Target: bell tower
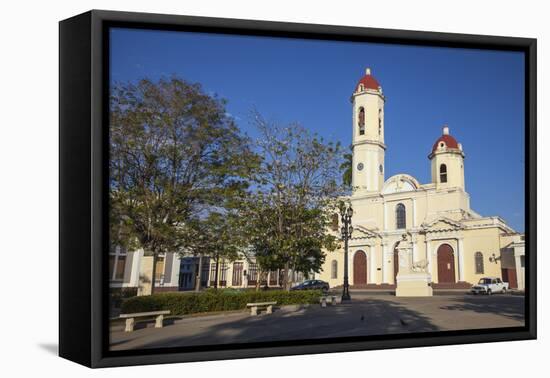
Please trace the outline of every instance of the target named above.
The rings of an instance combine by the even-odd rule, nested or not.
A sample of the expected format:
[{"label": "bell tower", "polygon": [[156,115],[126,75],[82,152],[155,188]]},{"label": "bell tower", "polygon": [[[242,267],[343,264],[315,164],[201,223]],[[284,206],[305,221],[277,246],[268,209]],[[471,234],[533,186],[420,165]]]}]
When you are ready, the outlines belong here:
[{"label": "bell tower", "polygon": [[436,189],[452,188],[450,187],[465,189],[464,168],[464,154],[462,146],[449,132],[449,127],[445,125],[442,131],[442,135],[437,139],[432,148],[432,152],[428,157],[431,161],[431,167],[432,183],[436,184]]},{"label": "bell tower", "polygon": [[371,192],[377,192],[381,191],[384,181],[385,170],[384,159],[386,147],[384,143],[384,110],[385,98],[382,92],[382,88],[376,79],[372,76],[370,68],[367,68],[365,74],[359,81],[351,97],[352,107],[352,146],[353,156],[352,177],[353,195],[359,195]]}]

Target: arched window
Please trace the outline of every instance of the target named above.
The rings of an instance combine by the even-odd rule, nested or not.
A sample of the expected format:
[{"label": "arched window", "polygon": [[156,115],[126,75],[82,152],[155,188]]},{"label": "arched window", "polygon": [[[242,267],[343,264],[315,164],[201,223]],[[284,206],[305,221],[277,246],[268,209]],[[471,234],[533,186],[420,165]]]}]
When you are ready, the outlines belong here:
[{"label": "arched window", "polygon": [[337,279],[337,267],[338,265],[336,260],[332,260],[331,265],[331,278],[333,279]]},{"label": "arched window", "polygon": [[475,255],[475,270],[476,274],[484,274],[484,269],[483,254],[480,252],[476,252]]},{"label": "arched window", "polygon": [[442,183],[446,183],[447,181],[447,168],[445,164],[441,164],[440,167],[440,182]]},{"label": "arched window", "polygon": [[339,214],[335,213],[333,213],[332,218],[331,227],[333,231],[338,231],[339,229]]},{"label": "arched window", "polygon": [[362,106],[359,110],[358,119],[359,133],[360,135],[364,135],[365,133],[365,111],[363,107]]},{"label": "arched window", "polygon": [[405,229],[406,227],[406,211],[405,207],[402,203],[398,203],[396,207],[396,228],[399,229]]}]

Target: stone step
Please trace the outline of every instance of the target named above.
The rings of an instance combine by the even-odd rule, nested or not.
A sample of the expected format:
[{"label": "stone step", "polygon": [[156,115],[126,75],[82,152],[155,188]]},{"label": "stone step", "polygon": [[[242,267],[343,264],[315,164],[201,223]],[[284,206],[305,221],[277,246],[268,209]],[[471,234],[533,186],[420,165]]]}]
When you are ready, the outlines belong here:
[{"label": "stone step", "polygon": [[[465,282],[459,282],[455,283],[431,283],[434,290],[469,289],[471,288],[472,284]],[[358,285],[352,284],[354,285],[350,285],[350,289],[377,290],[395,290],[397,285],[391,284],[364,284]],[[333,289],[341,289],[344,287],[341,285],[337,286],[331,288]]]},{"label": "stone step", "polygon": [[434,290],[445,289],[470,289],[473,285],[467,282],[458,282],[456,283],[432,283],[432,286]]},{"label": "stone step", "polygon": [[[396,286],[392,284],[363,284],[359,285],[350,285],[350,289],[357,289],[376,290],[395,290]],[[341,289],[344,287],[341,285],[331,288],[334,289]]]}]

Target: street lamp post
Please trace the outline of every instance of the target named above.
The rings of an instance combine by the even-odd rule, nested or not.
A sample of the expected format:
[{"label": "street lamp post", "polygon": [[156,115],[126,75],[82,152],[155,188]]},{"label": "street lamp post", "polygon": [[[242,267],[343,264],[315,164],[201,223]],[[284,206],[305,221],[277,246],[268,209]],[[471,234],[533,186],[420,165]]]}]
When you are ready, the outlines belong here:
[{"label": "street lamp post", "polygon": [[353,210],[350,204],[346,205],[342,202],[340,205],[340,212],[342,224],[341,231],[342,238],[344,241],[344,281],[342,297],[342,301],[350,300],[351,298],[349,292],[348,263],[348,241],[352,234],[353,230],[351,223],[351,219],[353,215]]}]

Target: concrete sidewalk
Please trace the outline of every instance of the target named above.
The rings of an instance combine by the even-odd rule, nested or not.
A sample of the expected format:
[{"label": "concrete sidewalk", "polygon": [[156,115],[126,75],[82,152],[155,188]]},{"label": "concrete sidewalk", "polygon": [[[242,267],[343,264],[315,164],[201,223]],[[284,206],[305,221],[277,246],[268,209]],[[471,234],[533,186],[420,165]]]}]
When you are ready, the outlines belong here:
[{"label": "concrete sidewalk", "polygon": [[391,295],[371,295],[370,293],[356,292],[352,294],[352,301],[324,308],[317,305],[301,306],[285,306],[277,310],[271,315],[250,316],[248,311],[227,313],[204,316],[193,316],[174,321],[161,329],[149,328],[138,329],[130,334],[117,330],[111,331],[111,349],[115,350],[236,343],[307,339],[404,333],[520,326],[524,326],[524,298],[520,296],[505,295],[483,296],[461,295],[444,295],[422,298],[404,298]]}]

